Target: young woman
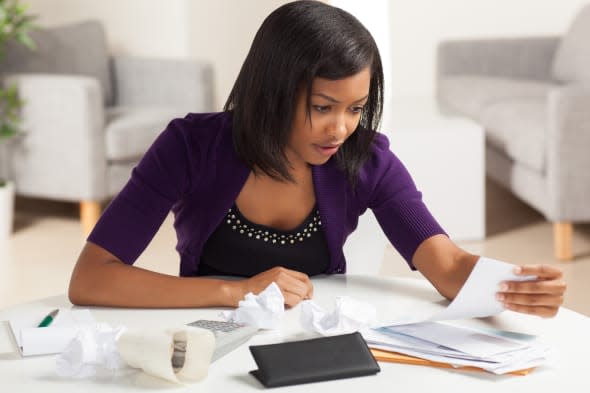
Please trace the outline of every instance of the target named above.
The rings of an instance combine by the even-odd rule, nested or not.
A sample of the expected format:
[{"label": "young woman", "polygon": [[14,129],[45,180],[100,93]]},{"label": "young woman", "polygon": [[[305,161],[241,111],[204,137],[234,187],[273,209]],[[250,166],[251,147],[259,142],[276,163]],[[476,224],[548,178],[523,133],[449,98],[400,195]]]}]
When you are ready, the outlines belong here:
[{"label": "young woman", "polygon": [[[383,73],[378,50],[369,32],[351,14],[318,1],[298,1],[282,6],[269,15],[260,27],[222,113],[190,114],[169,124],[134,170],[128,183],[104,212],[81,253],[71,279],[69,295],[74,304],[134,307],[183,307],[236,306],[247,292],[258,293],[274,281],[279,285],[288,307],[314,295],[309,275],[345,273],[346,265],[342,250],[346,238],[356,227],[359,216],[368,208],[372,209],[389,240],[413,269],[418,269],[446,299],[454,298],[479,258],[455,246],[428,211],[406,169],[389,149],[387,138],[376,132],[382,113]],[[554,316],[562,302],[565,288],[560,270],[547,266],[522,266],[518,273],[538,275],[535,282],[511,282],[499,290],[498,297],[511,310],[543,316]],[[180,259],[180,277],[169,276],[132,266],[159,228],[170,210],[174,212]],[[243,279],[222,279],[218,276],[239,276]]]}]

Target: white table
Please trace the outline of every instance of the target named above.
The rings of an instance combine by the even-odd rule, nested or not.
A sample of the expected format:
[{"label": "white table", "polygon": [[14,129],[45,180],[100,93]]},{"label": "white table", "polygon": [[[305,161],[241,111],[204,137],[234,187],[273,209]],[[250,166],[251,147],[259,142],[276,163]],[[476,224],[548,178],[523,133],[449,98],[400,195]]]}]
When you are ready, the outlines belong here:
[{"label": "white table", "polygon": [[[382,371],[375,376],[348,379],[280,388],[280,391],[299,392],[424,392],[441,391],[486,393],[484,392],[554,393],[558,388],[560,392],[589,392],[590,384],[587,375],[589,368],[588,363],[590,319],[567,309],[562,309],[556,318],[547,320],[509,312],[484,320],[464,321],[466,325],[489,326],[526,333],[536,334],[555,350],[555,360],[551,365],[541,367],[525,377],[505,376],[390,363],[380,363]],[[4,321],[4,328],[0,328],[0,391],[5,392],[77,392],[127,392],[151,390],[167,391],[232,392],[259,391],[263,388],[248,372],[256,367],[246,345],[210,365],[208,377],[201,382],[180,388],[138,372],[111,380],[97,379],[70,380],[57,377],[54,371],[55,356],[22,358],[17,354],[7,325]],[[441,298],[426,281],[415,279],[397,279],[355,275],[314,278],[314,301],[331,311],[336,295],[346,295],[374,304],[383,320],[411,315],[418,310],[442,308]],[[185,323],[200,318],[216,318],[219,309],[148,310],[94,308],[92,312],[96,319],[113,325],[162,327]],[[299,324],[300,311],[297,307],[287,311],[280,331],[263,333],[250,340],[249,344],[270,343],[308,338],[310,334],[302,331]],[[41,308],[71,307],[65,296],[58,296],[0,311],[0,322],[17,313],[36,312]]]}]

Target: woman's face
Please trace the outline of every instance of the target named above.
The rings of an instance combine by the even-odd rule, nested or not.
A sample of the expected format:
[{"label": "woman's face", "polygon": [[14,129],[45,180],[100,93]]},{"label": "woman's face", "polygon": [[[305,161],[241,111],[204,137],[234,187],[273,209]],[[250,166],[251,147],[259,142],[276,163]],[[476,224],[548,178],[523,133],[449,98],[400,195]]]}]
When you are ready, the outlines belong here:
[{"label": "woman's face", "polygon": [[370,83],[370,67],[367,67],[355,75],[339,80],[331,80],[319,78],[314,79],[312,84],[309,113],[311,117],[307,116],[306,90],[301,91],[298,96],[296,106],[292,129],[286,151],[287,158],[295,170],[301,169],[309,165],[319,165],[325,163],[338,149],[357,127],[360,120],[362,110],[368,98]]}]

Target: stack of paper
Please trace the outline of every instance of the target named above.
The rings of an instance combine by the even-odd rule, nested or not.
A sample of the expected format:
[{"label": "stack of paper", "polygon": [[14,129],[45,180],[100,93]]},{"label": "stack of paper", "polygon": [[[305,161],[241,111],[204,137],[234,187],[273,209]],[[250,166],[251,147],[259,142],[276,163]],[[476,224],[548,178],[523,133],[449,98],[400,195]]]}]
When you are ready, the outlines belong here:
[{"label": "stack of paper", "polygon": [[402,321],[391,322],[382,327],[367,330],[362,333],[369,347],[408,355],[454,366],[472,366],[498,374],[502,374],[537,366],[545,362],[548,351],[546,347],[503,337],[498,334],[490,334],[467,328],[445,324],[437,321],[464,319],[494,315],[504,311],[504,306],[494,298],[501,283],[505,281],[521,281],[536,280],[535,276],[520,276],[513,273],[514,265],[482,257],[476,264],[473,270],[454,300],[446,308],[428,316],[409,316]]},{"label": "stack of paper", "polygon": [[364,331],[363,335],[369,347],[388,351],[392,351],[436,362],[444,363],[459,367],[470,366],[479,368],[497,374],[502,374],[538,366],[544,363],[548,354],[548,348],[538,344],[522,342],[468,328],[455,326],[437,322],[424,322],[407,325],[388,326]]}]

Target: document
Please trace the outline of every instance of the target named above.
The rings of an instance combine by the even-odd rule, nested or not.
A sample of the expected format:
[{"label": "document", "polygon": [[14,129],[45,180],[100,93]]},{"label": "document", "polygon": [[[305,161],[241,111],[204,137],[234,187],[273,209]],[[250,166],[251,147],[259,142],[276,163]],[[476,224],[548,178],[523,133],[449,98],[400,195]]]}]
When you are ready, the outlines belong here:
[{"label": "document", "polygon": [[424,315],[398,321],[391,321],[386,324],[389,326],[423,322],[428,321],[438,321],[466,319],[491,316],[504,311],[503,304],[494,298],[499,290],[500,283],[507,281],[528,281],[535,280],[537,276],[519,276],[513,273],[515,265],[485,257],[480,257],[468,278],[453,301],[444,309],[431,315],[424,316]]},{"label": "document", "polygon": [[446,308],[431,315],[421,316],[391,323],[381,327],[362,331],[363,336],[371,348],[403,354],[459,367],[472,366],[497,374],[502,374],[535,367],[544,363],[548,352],[548,347],[529,341],[521,341],[507,338],[501,335],[443,323],[439,321],[465,319],[495,315],[503,311],[504,307],[495,297],[501,283],[505,281],[520,281],[535,280],[536,276],[519,276],[513,273],[514,265],[491,259],[481,257],[456,297]]},{"label": "document", "polygon": [[38,327],[39,323],[50,310],[41,311],[39,314],[26,314],[11,318],[8,322],[20,352],[22,356],[53,354],[62,352],[68,344],[77,334],[81,326],[94,325],[95,321],[89,310],[73,310],[61,309],[52,323],[47,327]]},{"label": "document", "polygon": [[387,326],[363,331],[362,334],[370,348],[399,353],[432,361],[445,363],[457,367],[473,366],[497,374],[502,374],[535,367],[545,363],[549,351],[547,347],[535,342],[524,342],[477,330],[438,322],[424,322],[409,325]]},{"label": "document", "polygon": [[427,319],[433,321],[460,319],[491,316],[499,313],[504,310],[502,303],[496,300],[495,296],[499,289],[500,283],[506,281],[528,281],[535,280],[537,276],[519,276],[513,273],[514,265],[488,258],[481,257],[455,299],[449,304],[447,308]]}]

